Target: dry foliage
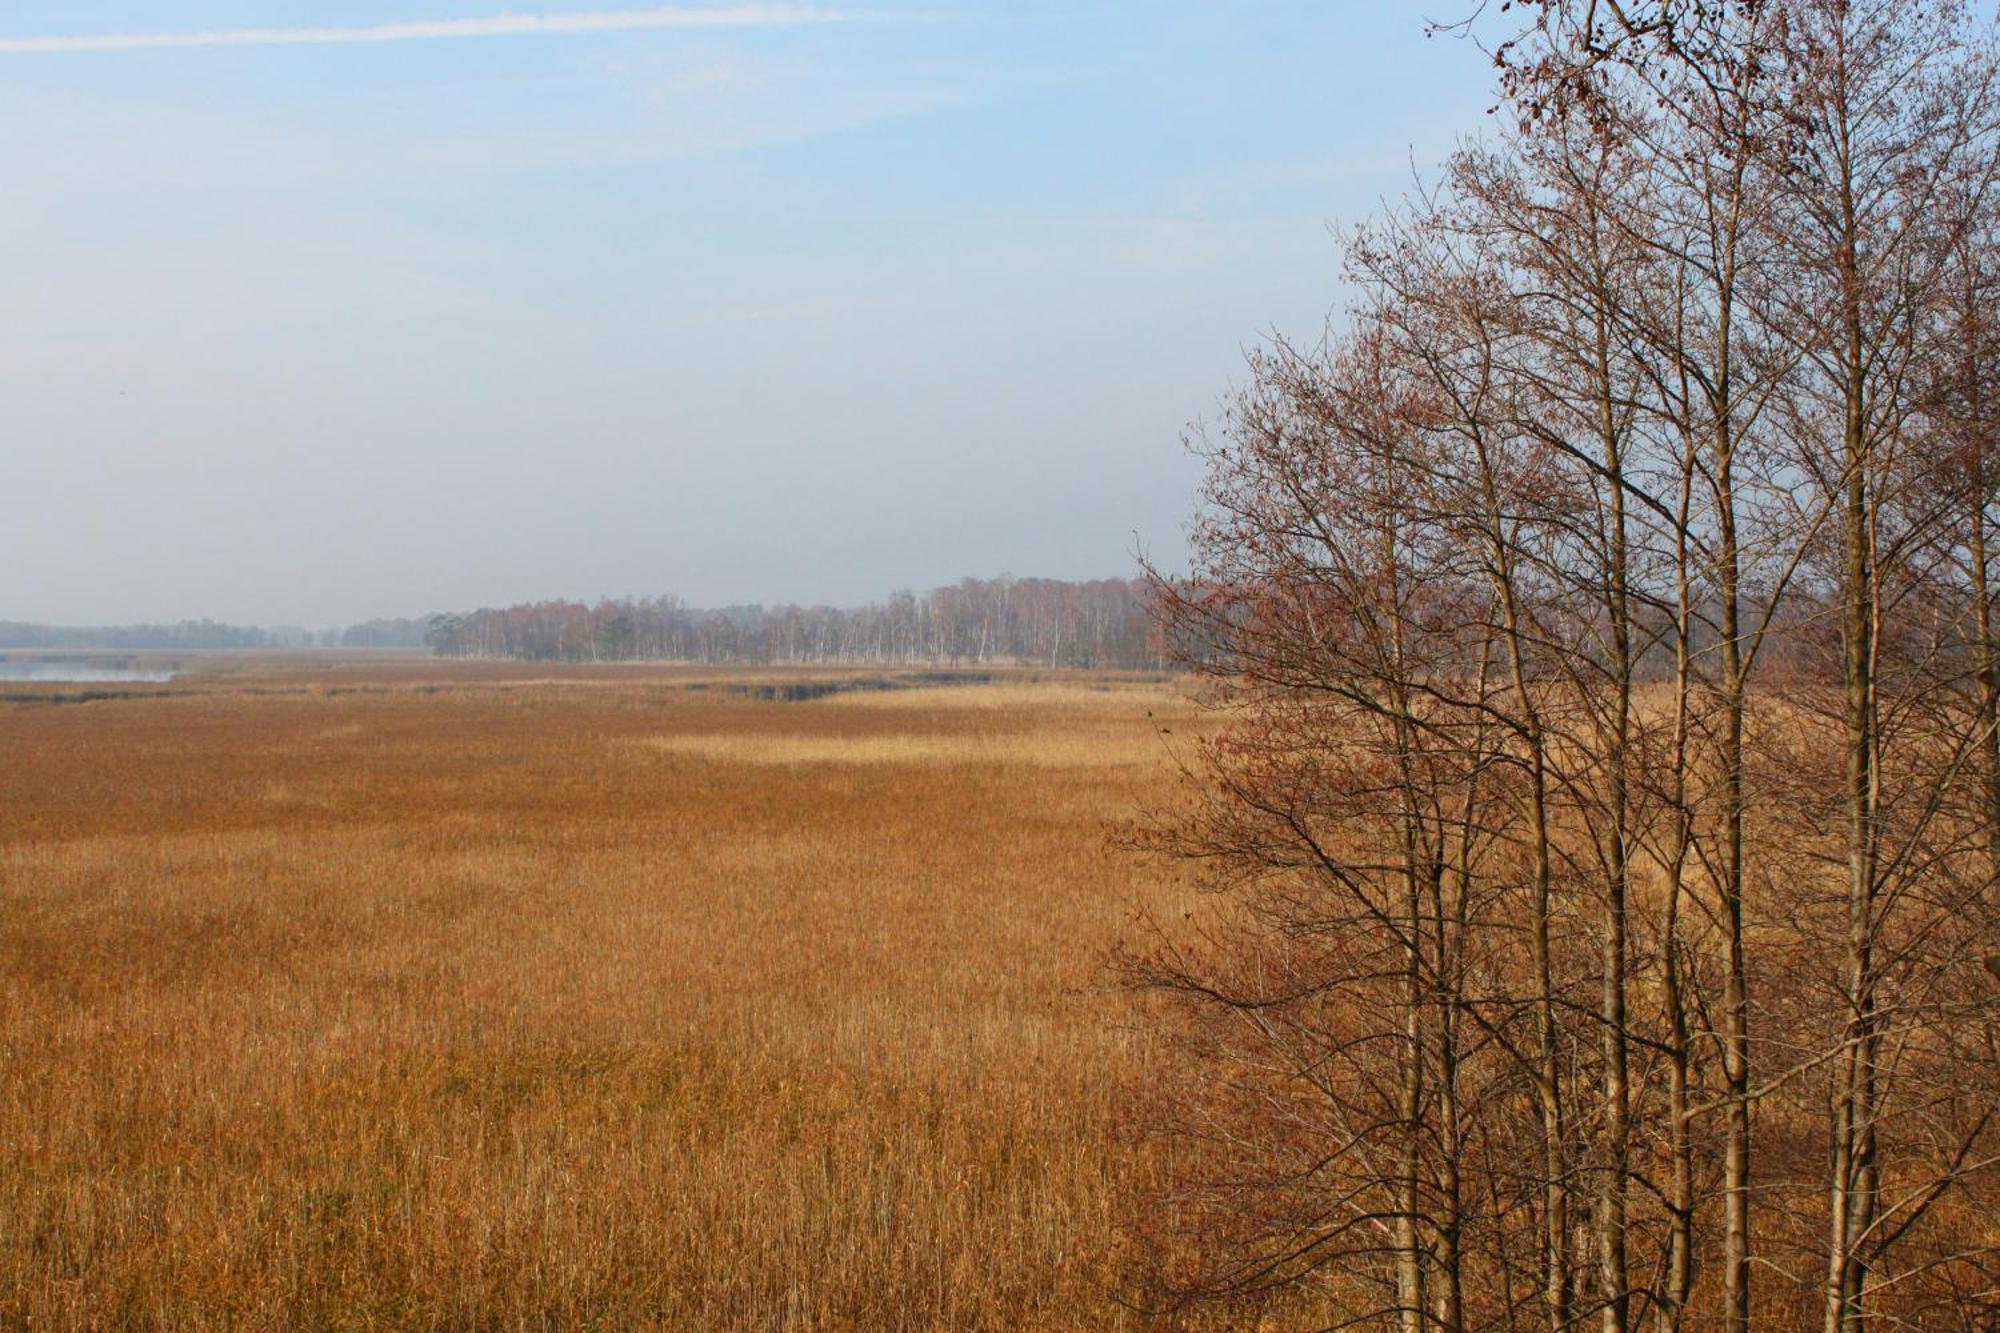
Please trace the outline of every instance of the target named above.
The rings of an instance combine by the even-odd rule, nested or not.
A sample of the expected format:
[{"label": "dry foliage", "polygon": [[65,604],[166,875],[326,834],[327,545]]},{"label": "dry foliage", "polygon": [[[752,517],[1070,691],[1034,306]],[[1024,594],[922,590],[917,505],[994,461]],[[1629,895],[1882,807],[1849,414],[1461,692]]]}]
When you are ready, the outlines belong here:
[{"label": "dry foliage", "polygon": [[251,661],[144,699],[0,704],[0,1139],[0,1324],[69,1327],[1116,1327],[1116,1200],[1155,1168],[1114,1130],[1119,1100],[1146,1072],[1146,1054],[1100,964],[1137,905],[1171,905],[1104,833],[1171,780],[1159,723],[1187,710],[1170,684],[1068,680],[762,702],[727,692],[762,675],[392,662],[310,673]]}]

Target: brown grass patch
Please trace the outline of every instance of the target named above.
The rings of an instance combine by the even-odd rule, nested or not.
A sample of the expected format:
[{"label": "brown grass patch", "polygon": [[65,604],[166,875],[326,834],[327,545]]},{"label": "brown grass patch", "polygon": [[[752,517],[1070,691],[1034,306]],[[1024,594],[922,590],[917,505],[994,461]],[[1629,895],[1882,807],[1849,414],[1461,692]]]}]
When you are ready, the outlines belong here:
[{"label": "brown grass patch", "polygon": [[196,677],[187,696],[0,708],[0,1088],[0,1323],[66,1327],[1115,1327],[1130,1318],[1115,1304],[1111,1215],[1122,1190],[1158,1167],[1114,1132],[1115,1106],[1148,1061],[1098,962],[1139,905],[1171,895],[1105,842],[1106,827],[1162,792],[1167,770],[1154,719],[1180,708],[1171,686],[990,686],[758,704],[635,674],[532,685],[497,670],[399,664],[322,678]]},{"label": "brown grass patch", "polygon": [[1108,727],[1082,734],[944,735],[916,732],[851,737],[814,735],[748,736],[734,734],[676,735],[644,738],[637,743],[670,753],[720,762],[765,766],[838,765],[912,765],[1060,769],[1147,764],[1157,757],[1157,748]]}]

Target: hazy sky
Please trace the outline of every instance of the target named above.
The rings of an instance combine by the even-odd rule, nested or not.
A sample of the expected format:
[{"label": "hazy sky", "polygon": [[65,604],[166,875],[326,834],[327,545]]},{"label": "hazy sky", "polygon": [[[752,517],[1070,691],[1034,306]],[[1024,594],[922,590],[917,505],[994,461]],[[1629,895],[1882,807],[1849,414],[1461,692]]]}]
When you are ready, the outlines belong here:
[{"label": "hazy sky", "polygon": [[96,624],[195,617],[321,625],[542,597],[675,592],[698,604],[788,600],[851,603],[976,573],[1080,577],[1129,572],[1134,546],[1175,558],[1197,475],[1178,439],[1241,375],[1241,349],[1272,329],[1311,335],[1340,297],[1330,224],[1356,221],[1486,118],[1490,72],[1471,44],[1424,37],[1424,16],[1457,12],[1461,0],[893,0],[668,8],[590,0],[10,0],[0,7],[0,464],[0,618]]}]

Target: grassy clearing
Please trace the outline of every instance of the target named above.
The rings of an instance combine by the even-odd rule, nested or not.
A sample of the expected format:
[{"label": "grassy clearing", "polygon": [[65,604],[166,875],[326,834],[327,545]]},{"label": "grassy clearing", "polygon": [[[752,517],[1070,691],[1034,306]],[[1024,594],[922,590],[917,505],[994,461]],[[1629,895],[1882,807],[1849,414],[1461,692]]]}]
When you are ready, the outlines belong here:
[{"label": "grassy clearing", "polygon": [[799,705],[682,689],[690,673],[510,675],[492,665],[377,664],[311,682],[242,670],[167,698],[0,707],[0,1143],[0,1322],[73,1327],[1117,1327],[1112,1220],[1124,1192],[1159,1166],[1113,1131],[1121,1093],[1147,1072],[1125,1000],[1106,992],[1099,959],[1139,906],[1171,906],[1153,871],[1106,846],[1106,829],[1167,789],[1167,753],[1154,728],[1188,713],[1171,686],[1050,683],[848,694]]}]

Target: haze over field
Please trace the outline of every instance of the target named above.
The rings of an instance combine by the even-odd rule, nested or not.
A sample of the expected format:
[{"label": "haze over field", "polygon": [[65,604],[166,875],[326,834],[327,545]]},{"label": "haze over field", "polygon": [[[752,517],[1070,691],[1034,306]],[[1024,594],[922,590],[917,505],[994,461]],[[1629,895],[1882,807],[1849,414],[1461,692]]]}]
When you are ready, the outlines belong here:
[{"label": "haze over field", "polygon": [[1196,468],[1175,446],[1262,329],[1313,335],[1339,292],[1328,220],[1356,220],[1481,117],[1491,81],[1472,43],[1425,39],[1419,13],[1403,5],[1010,3],[656,6],[552,0],[511,16],[489,0],[213,0],[175,5],[31,0],[0,18],[0,165],[11,183],[1,275],[0,389],[10,406],[6,462],[16,503],[0,533],[0,615],[63,625],[215,620],[321,625],[526,599],[675,592],[702,606],[780,600],[844,605],[981,571],[1083,578],[1129,572],[1134,548],[1177,559]]}]

